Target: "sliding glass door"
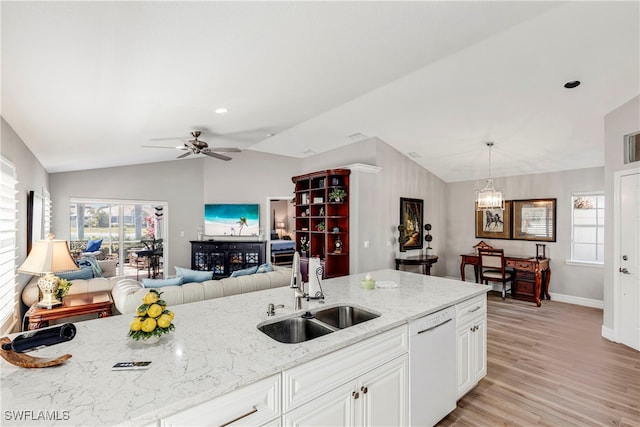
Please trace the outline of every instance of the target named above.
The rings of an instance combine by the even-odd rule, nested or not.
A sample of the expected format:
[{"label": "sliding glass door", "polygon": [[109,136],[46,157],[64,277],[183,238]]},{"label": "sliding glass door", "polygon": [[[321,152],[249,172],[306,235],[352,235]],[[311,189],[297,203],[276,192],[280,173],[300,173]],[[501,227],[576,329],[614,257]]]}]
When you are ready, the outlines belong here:
[{"label": "sliding glass door", "polygon": [[[70,206],[70,247],[75,256],[88,253],[87,243],[102,240],[98,250],[94,254],[99,259],[111,259],[118,262],[118,275],[142,277],[163,275],[165,254],[163,248],[168,247],[164,241],[166,218],[166,202],[81,199],[72,199]],[[148,254],[149,250],[154,252],[152,259]]]}]

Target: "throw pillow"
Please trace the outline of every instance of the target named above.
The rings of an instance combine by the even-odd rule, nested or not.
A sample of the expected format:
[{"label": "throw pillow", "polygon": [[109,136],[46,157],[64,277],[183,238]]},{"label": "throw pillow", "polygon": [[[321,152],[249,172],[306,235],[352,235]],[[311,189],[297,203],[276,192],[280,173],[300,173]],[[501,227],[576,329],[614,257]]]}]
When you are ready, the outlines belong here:
[{"label": "throw pillow", "polygon": [[179,286],[183,284],[183,279],[180,275],[179,277],[164,279],[152,279],[146,278],[142,279],[142,284],[144,288],[160,288],[168,286]]},{"label": "throw pillow", "polygon": [[92,252],[99,251],[102,243],[103,239],[98,239],[100,240],[89,240],[87,244],[87,247],[85,252]]},{"label": "throw pillow", "polygon": [[63,273],[55,273],[56,276],[70,281],[78,279],[89,279],[93,278],[93,271],[91,267],[86,267],[79,270]]},{"label": "throw pillow", "polygon": [[77,262],[79,267],[84,268],[91,268],[93,271],[93,277],[104,277],[102,270],[96,258],[92,256],[86,256],[82,258]]},{"label": "throw pillow", "polygon": [[175,268],[177,276],[183,277],[183,283],[196,282],[203,282],[207,280],[211,280],[213,275],[213,271],[203,271],[193,270],[176,266]]},{"label": "throw pillow", "polygon": [[254,266],[246,269],[238,270],[234,271],[230,276],[231,277],[237,277],[255,274],[258,268],[258,266]]},{"label": "throw pillow", "polygon": [[274,271],[274,269],[272,263],[268,262],[270,263],[266,263],[259,266],[256,272],[257,273],[265,273]]}]

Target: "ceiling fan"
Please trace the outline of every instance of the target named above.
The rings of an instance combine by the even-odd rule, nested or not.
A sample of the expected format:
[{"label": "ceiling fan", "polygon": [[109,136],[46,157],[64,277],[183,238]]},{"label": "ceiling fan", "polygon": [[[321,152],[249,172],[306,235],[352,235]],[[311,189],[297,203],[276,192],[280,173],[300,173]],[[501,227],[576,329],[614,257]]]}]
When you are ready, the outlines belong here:
[{"label": "ceiling fan", "polygon": [[[184,158],[192,154],[202,154],[222,160],[227,161],[231,160],[231,157],[219,153],[224,153],[241,152],[240,148],[232,147],[223,147],[209,148],[207,142],[200,140],[201,131],[192,131],[191,135],[194,139],[185,140],[182,146],[175,147],[177,149],[187,151],[176,158]],[[153,146],[142,146],[149,148],[172,148],[174,147]]]}]

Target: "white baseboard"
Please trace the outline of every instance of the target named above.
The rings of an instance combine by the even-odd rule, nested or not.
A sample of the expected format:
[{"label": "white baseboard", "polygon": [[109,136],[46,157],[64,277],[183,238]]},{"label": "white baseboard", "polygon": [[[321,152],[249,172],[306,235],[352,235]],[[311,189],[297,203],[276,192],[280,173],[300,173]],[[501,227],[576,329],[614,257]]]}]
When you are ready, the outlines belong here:
[{"label": "white baseboard", "polygon": [[601,336],[606,339],[613,342],[618,342],[615,338],[615,334],[614,330],[603,325],[602,328],[601,332]]},{"label": "white baseboard", "polygon": [[584,306],[595,308],[604,309],[604,303],[602,300],[598,300],[580,297],[568,295],[559,294],[555,293],[550,293],[551,299],[553,301],[567,303]]}]

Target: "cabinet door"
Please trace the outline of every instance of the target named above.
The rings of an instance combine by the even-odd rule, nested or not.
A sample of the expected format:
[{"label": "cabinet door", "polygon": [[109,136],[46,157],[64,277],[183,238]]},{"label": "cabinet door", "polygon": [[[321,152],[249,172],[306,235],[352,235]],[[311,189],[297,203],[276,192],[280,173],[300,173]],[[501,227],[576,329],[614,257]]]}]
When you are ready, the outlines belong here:
[{"label": "cabinet door", "polygon": [[472,345],[473,323],[468,323],[457,328],[456,335],[457,367],[457,391],[458,389],[457,399],[461,398],[471,387],[473,383],[472,370],[473,370],[471,352],[472,354]]},{"label": "cabinet door", "polygon": [[356,388],[356,381],[350,381],[342,385],[287,413],[283,417],[283,425],[287,426],[355,426],[355,406],[360,399],[356,399],[354,395]]},{"label": "cabinet door", "polygon": [[472,333],[471,339],[473,343],[472,348],[473,351],[471,356],[473,360],[471,366],[473,367],[472,376],[472,383],[475,384],[486,375],[487,371],[486,340],[486,317],[481,318],[475,324],[476,328]]},{"label": "cabinet door", "polygon": [[360,406],[356,420],[357,425],[364,426],[399,426],[408,425],[408,356],[404,355],[383,365],[362,376],[358,382],[358,390],[360,394]]}]

